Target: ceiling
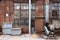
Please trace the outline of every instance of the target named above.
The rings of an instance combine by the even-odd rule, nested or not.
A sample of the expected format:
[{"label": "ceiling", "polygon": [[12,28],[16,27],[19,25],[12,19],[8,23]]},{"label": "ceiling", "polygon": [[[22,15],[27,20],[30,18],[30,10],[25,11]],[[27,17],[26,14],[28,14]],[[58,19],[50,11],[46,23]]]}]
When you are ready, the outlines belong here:
[{"label": "ceiling", "polygon": [[[14,1],[14,2],[28,2],[29,0],[2,0],[2,1]],[[60,2],[60,0],[49,0],[50,2]],[[40,0],[31,0],[32,2],[35,2]],[[45,0],[42,0],[45,1]],[[1,0],[0,0],[1,1]]]}]

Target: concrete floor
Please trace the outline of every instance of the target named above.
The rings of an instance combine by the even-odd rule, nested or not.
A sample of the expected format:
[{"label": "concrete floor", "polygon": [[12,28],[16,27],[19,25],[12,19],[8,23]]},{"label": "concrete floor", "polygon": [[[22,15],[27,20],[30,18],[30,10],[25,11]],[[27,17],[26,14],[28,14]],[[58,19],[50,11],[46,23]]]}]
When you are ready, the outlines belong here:
[{"label": "concrete floor", "polygon": [[[0,40],[60,40],[60,36],[56,37],[55,39],[53,38],[47,38],[47,36],[40,37],[35,35],[36,36],[32,35],[34,36],[27,34],[23,34],[25,35],[15,36],[5,35],[1,35],[0,38]],[[44,37],[44,38],[43,39],[43,37]]]}]

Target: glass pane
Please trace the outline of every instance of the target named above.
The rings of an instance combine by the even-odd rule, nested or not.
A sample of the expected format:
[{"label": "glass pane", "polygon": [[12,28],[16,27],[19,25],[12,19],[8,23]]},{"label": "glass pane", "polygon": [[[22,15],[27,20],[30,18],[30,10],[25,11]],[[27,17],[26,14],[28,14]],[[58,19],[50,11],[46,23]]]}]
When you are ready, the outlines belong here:
[{"label": "glass pane", "polygon": [[34,8],[35,10],[35,4],[33,2],[31,6],[33,10]]},{"label": "glass pane", "polygon": [[57,3],[52,3],[52,7],[57,7]]},{"label": "glass pane", "polygon": [[19,18],[20,20],[20,10],[14,10],[14,18],[18,18],[17,19]]},{"label": "glass pane", "polygon": [[60,7],[58,7],[58,10],[60,10]]},{"label": "glass pane", "polygon": [[56,5],[53,6],[57,6],[57,3],[53,3]]},{"label": "glass pane", "polygon": [[58,10],[58,7],[52,7],[52,10]]},{"label": "glass pane", "polygon": [[54,8],[56,7],[52,7],[52,10],[56,9]]},{"label": "glass pane", "polygon": [[24,25],[24,20],[20,20],[20,25]]},{"label": "glass pane", "polygon": [[28,17],[29,15],[28,10],[21,10],[21,17]]},{"label": "glass pane", "polygon": [[29,20],[24,20],[24,24],[28,26],[29,24]]},{"label": "glass pane", "polygon": [[53,8],[55,6],[53,2],[52,5]]},{"label": "glass pane", "polygon": [[58,6],[60,6],[60,3],[58,3]]},{"label": "glass pane", "polygon": [[60,20],[60,12],[59,10],[58,13],[59,16],[58,16]]},{"label": "glass pane", "polygon": [[20,23],[20,25],[23,25],[28,26],[29,24],[29,20],[21,20]]},{"label": "glass pane", "polygon": [[21,9],[28,9],[29,7],[28,3],[21,3]]},{"label": "glass pane", "polygon": [[18,19],[14,19],[14,25],[19,25],[19,21],[20,22]]},{"label": "glass pane", "polygon": [[32,10],[31,13],[32,17],[36,16],[35,15],[35,10]]},{"label": "glass pane", "polygon": [[57,10],[52,10],[52,16],[53,18],[57,18]]},{"label": "glass pane", "polygon": [[20,9],[20,3],[14,3],[14,9]]}]

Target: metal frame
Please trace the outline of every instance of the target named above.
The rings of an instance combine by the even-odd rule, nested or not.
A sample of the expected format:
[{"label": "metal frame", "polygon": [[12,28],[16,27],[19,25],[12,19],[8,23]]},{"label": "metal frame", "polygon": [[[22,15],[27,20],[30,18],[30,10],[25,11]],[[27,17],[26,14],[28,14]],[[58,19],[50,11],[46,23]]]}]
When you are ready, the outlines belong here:
[{"label": "metal frame", "polygon": [[45,0],[45,21],[48,22],[49,22],[49,0]]}]

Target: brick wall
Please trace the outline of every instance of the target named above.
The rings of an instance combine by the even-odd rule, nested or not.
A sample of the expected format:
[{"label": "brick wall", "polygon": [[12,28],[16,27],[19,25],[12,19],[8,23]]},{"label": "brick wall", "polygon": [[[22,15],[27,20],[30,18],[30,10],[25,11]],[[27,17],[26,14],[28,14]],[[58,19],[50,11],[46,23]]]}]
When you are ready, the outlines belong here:
[{"label": "brick wall", "polygon": [[[14,20],[13,15],[14,15],[13,12],[13,1],[6,1],[5,4],[5,22],[13,22],[13,18]],[[9,14],[9,17],[6,17],[6,13]]]},{"label": "brick wall", "polygon": [[42,33],[43,29],[44,19],[44,6],[43,1],[37,1],[36,4],[36,14],[35,25],[36,33]]},{"label": "brick wall", "polygon": [[[0,28],[3,28],[2,27],[3,22],[13,22],[13,18],[14,20],[13,15],[13,1],[1,1],[0,4]],[[6,13],[9,14],[9,17],[6,17]],[[8,10],[7,8],[8,6]],[[2,30],[3,29],[1,29],[1,30]]]},{"label": "brick wall", "polygon": [[3,2],[0,2],[0,33],[2,30],[2,24],[4,21],[4,12],[5,14],[4,8],[5,6]]}]

